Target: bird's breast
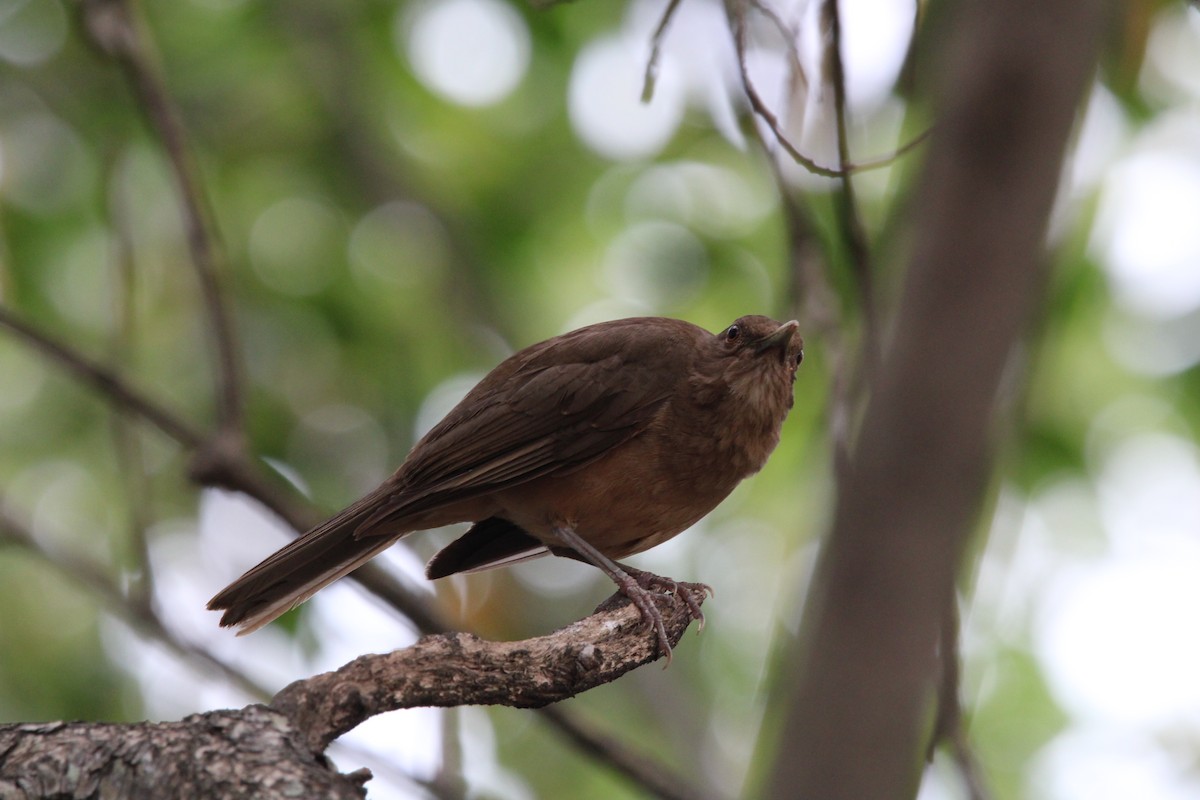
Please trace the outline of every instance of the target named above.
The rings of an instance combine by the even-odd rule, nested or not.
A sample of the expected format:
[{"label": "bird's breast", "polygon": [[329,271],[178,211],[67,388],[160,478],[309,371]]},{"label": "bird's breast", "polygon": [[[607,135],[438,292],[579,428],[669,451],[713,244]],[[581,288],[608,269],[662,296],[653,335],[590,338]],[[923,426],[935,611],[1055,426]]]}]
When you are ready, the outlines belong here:
[{"label": "bird's breast", "polygon": [[608,557],[619,558],[651,548],[688,528],[717,506],[747,473],[736,464],[723,464],[703,455],[716,444],[710,440],[705,444],[652,425],[651,429],[628,441],[587,466],[564,475],[548,476],[494,495],[503,510],[500,515],[516,523],[547,544],[555,544],[553,526],[568,525]]}]

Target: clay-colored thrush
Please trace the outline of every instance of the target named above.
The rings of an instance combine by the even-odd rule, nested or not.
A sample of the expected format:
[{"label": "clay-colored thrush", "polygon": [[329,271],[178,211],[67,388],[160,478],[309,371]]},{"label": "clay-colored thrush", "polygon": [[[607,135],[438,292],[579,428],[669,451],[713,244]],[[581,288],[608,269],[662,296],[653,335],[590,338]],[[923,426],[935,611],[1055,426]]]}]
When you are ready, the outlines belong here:
[{"label": "clay-colored thrush", "polygon": [[356,568],[410,532],[466,521],[475,525],[434,557],[426,569],[429,579],[516,562],[548,553],[583,560],[603,570],[635,605],[656,634],[664,655],[671,654],[660,614],[648,593],[654,591],[679,592],[696,619],[703,619],[693,594],[709,587],[680,583],[618,564],[615,560],[651,548],[691,526],[721,502],[742,479],[758,471],[778,443],[781,425],[793,403],[793,385],[804,347],[795,320],[781,324],[762,316],[744,316],[716,335],[689,323],[667,318],[631,318],[588,326],[526,348],[503,361],[413,448],[403,465],[377,489],[267,558],[216,595],[207,607],[226,610],[220,624],[252,632]]}]

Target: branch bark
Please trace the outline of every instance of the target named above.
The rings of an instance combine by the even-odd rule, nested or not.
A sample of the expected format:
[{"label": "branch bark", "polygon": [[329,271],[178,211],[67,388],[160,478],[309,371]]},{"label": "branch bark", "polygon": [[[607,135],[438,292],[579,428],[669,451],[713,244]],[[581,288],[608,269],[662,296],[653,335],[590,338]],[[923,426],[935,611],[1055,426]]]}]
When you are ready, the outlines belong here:
[{"label": "branch bark", "polygon": [[[659,658],[656,637],[642,629],[640,613],[627,602],[590,616],[549,635],[517,642],[489,642],[469,634],[435,634],[393,653],[364,655],[334,671],[292,683],[277,694],[270,704],[192,715],[178,722],[129,724],[65,723],[0,725],[0,798],[19,800],[42,798],[158,797],[280,800],[298,797],[361,798],[368,773],[339,774],[321,755],[333,740],[374,715],[402,708],[491,704],[536,709],[614,680],[630,670]],[[687,607],[678,596],[655,595],[672,646],[676,646],[692,620]],[[677,797],[693,796],[682,786]]]},{"label": "branch bark", "polygon": [[172,798],[202,800],[209,798],[328,798],[332,800],[360,800],[365,796],[361,776],[344,776],[307,750],[284,715],[258,704],[238,710],[208,712],[187,717],[178,722],[129,724],[59,722],[0,726],[0,796],[8,800],[37,800],[43,798]]}]

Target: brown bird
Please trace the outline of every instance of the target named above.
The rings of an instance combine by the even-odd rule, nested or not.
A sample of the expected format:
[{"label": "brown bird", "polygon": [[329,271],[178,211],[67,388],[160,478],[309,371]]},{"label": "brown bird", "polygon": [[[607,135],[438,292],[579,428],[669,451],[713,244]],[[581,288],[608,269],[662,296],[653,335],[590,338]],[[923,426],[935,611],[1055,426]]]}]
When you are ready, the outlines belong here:
[{"label": "brown bird", "polygon": [[681,320],[654,317],[625,319],[588,326],[523,349],[499,364],[437,425],[416,444],[401,467],[377,489],[267,558],[216,595],[207,608],[224,611],[221,626],[240,626],[242,635],[257,629],[355,569],[410,532],[466,521],[475,525],[440,552],[426,566],[429,579],[503,565],[550,553],[587,562],[601,569],[638,608],[668,658],[670,651],[660,613],[648,594],[655,591],[675,592],[686,601],[694,619],[704,620],[692,592],[709,591],[703,584],[684,584],[619,564],[614,560],[640,552],[673,537],[706,515],[744,478],[760,470],[779,441],[781,425],[793,403],[793,382],[804,351],[796,320],[781,324],[762,316],[743,316],[716,335]]}]

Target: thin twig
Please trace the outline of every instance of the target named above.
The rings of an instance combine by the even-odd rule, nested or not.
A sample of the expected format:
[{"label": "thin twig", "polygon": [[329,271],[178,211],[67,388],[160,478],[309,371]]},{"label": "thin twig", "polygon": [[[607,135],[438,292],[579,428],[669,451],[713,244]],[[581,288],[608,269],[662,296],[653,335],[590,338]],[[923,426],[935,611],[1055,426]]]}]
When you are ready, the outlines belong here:
[{"label": "thin twig", "polygon": [[785,20],[774,7],[763,0],[748,0],[749,4],[773,24],[785,44],[791,64],[793,75],[799,78],[804,87],[808,86],[807,75],[803,69],[797,44],[797,32],[794,27]]},{"label": "thin twig", "polygon": [[747,59],[745,1],[741,0],[732,0],[726,4],[728,18],[733,31],[734,43],[738,61],[738,70],[743,89],[754,113],[765,122],[779,144],[799,164],[814,174],[825,177],[836,178],[843,172],[823,166],[804,154],[794,145],[783,131],[778,119],[758,92],[749,74]]},{"label": "thin twig", "polygon": [[[833,178],[846,178],[853,174],[887,167],[925,141],[932,131],[925,131],[887,155],[871,157],[856,162],[848,158],[848,153],[839,153],[840,168],[828,167],[820,164],[799,150],[783,130],[778,118],[762,98],[749,75],[746,59],[746,4],[748,3],[767,17],[783,32],[787,33],[791,31],[776,12],[760,0],[726,0],[727,15],[733,33],[738,62],[738,71],[743,90],[754,114],[763,120],[775,139],[791,158],[810,172],[819,176]],[[795,50],[794,37],[788,41],[789,50]]]},{"label": "thin twig", "polygon": [[178,110],[168,92],[151,53],[153,48],[126,0],[82,0],[80,4],[85,30],[93,43],[122,67],[143,113],[162,143],[177,185],[186,239],[208,317],[216,351],[217,412],[220,430],[225,434],[240,436],[244,428],[240,362],[232,316],[227,306],[221,284],[222,261],[215,232]]},{"label": "thin twig", "polygon": [[844,163],[843,173],[851,174],[878,169],[890,166],[902,157],[914,150],[928,139],[934,131],[931,126],[915,136],[910,140],[887,155],[872,157],[857,161],[847,159]]},{"label": "thin twig", "polygon": [[991,795],[977,760],[971,747],[964,722],[960,697],[961,683],[960,617],[957,597],[953,593],[948,597],[943,615],[938,643],[939,677],[937,689],[937,705],[934,723],[926,755],[930,761],[939,745],[945,744],[962,778],[970,800],[990,800]]},{"label": "thin twig", "polygon": [[[834,444],[835,466],[839,469],[849,469],[858,414],[866,400],[867,385],[882,352],[870,251],[851,173],[845,171],[839,179],[839,190],[835,194],[836,215],[847,251],[862,320],[861,337],[857,351],[847,359],[839,370],[832,391],[831,428]],[[825,53],[828,74],[833,89],[839,161],[844,165],[850,161],[845,69],[842,54],[842,34],[840,13],[837,0],[824,0],[822,14],[829,27],[829,40]]]},{"label": "thin twig", "polygon": [[[837,204],[838,218],[849,253],[852,272],[855,278],[859,302],[865,322],[866,333],[864,350],[868,352],[875,347],[876,332],[873,283],[869,249],[851,175],[844,171],[840,176],[840,191]],[[839,162],[844,165],[850,161],[845,72],[841,49],[841,21],[837,0],[824,0],[822,11],[830,27],[830,40],[826,50],[831,84],[833,89]]]},{"label": "thin twig", "polygon": [[682,0],[670,0],[651,38],[651,50],[645,67],[643,89],[641,96],[641,103],[649,103],[652,99],[657,79],[658,65],[661,53],[661,46],[667,28]]}]

